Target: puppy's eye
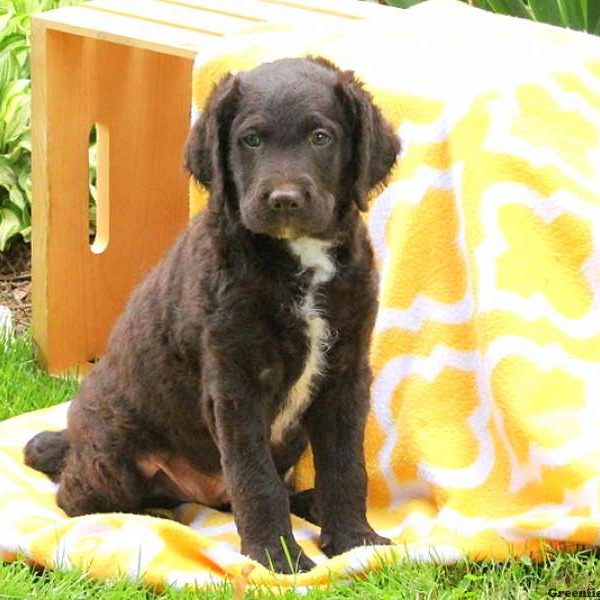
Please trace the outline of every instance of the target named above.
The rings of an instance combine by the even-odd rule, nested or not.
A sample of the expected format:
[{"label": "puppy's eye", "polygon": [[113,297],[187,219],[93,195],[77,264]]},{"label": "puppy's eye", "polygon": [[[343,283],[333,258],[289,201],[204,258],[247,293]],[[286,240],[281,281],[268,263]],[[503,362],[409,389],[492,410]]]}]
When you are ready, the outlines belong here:
[{"label": "puppy's eye", "polygon": [[313,131],[311,135],[311,141],[314,145],[319,146],[324,146],[330,143],[332,138],[326,131],[321,129],[316,129],[318,130]]},{"label": "puppy's eye", "polygon": [[245,145],[249,147],[254,148],[258,147],[262,143],[262,139],[258,133],[254,132],[250,132],[242,137],[242,141]]}]

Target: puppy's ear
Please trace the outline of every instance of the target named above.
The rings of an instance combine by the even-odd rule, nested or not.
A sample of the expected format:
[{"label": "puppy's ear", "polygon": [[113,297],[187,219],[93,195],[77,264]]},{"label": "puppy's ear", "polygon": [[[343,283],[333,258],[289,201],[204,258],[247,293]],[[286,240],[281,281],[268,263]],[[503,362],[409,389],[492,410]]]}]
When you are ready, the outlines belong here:
[{"label": "puppy's ear", "polygon": [[237,77],[227,73],[214,87],[208,99],[204,110],[191,129],[184,150],[184,164],[189,173],[200,183],[209,189],[213,193],[223,191],[227,164],[227,154],[229,130],[234,117],[239,93]]},{"label": "puppy's ear", "polygon": [[393,129],[382,115],[378,107],[374,105],[371,96],[357,79],[352,71],[344,71],[339,74],[335,91],[344,106],[353,130],[352,139],[352,156],[350,166],[353,182],[354,200],[361,211],[368,210],[367,195],[370,190],[384,181],[395,163],[400,150],[400,142]]}]

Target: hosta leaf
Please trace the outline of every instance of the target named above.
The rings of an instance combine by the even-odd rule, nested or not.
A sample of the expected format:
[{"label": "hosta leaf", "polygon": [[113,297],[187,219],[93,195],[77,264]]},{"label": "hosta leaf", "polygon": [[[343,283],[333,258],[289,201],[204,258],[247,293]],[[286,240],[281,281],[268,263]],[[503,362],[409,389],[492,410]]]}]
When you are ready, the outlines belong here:
[{"label": "hosta leaf", "polygon": [[13,4],[16,12],[19,14],[23,14],[26,10],[26,5],[25,0],[13,0]]},{"label": "hosta leaf", "polygon": [[532,12],[536,20],[555,25],[563,25],[562,16],[558,5],[557,0],[529,0],[529,4]]},{"label": "hosta leaf", "polygon": [[27,165],[27,167],[22,169],[18,177],[18,183],[20,187],[23,191],[25,195],[27,200],[28,205],[31,201],[31,184],[30,165]]},{"label": "hosta leaf", "polygon": [[19,234],[23,235],[24,230],[30,228],[31,224],[30,204],[28,204],[23,210],[19,212],[18,216],[20,223],[20,229]]},{"label": "hosta leaf", "polygon": [[24,135],[28,129],[30,117],[30,105],[31,99],[29,91],[29,80],[16,80],[10,84],[5,88],[3,96],[0,102],[0,119],[5,123],[4,140],[4,144],[6,145]]},{"label": "hosta leaf", "polygon": [[[17,177],[12,169],[5,169],[0,164],[0,190],[3,190],[2,195],[6,197],[10,197],[10,190],[17,185]],[[0,206],[2,206],[2,201],[0,201]]]},{"label": "hosta leaf", "polygon": [[20,140],[15,143],[11,143],[8,151],[4,155],[13,166],[15,170],[19,170],[25,168],[29,162],[30,156],[30,151],[21,145]]},{"label": "hosta leaf", "polygon": [[[31,153],[31,148],[30,131],[31,130],[27,129],[12,146],[13,148],[10,154],[16,154],[20,153],[29,154]],[[12,155],[11,158],[12,161]]]},{"label": "hosta leaf", "polygon": [[[11,33],[0,38],[0,53],[3,53],[7,51],[15,52],[18,51],[27,51],[27,45],[22,35],[18,33]],[[0,21],[1,23],[1,16]]]},{"label": "hosta leaf", "polygon": [[9,193],[9,197],[10,201],[20,212],[26,209],[28,204],[27,198],[23,191],[20,189],[18,185],[10,186]]},{"label": "hosta leaf", "polygon": [[5,250],[10,239],[16,235],[21,230],[21,224],[17,215],[11,210],[7,208],[0,208],[0,252]]},{"label": "hosta leaf", "polygon": [[586,28],[588,32],[595,33],[600,33],[598,29],[600,25],[600,2],[597,0],[587,0],[585,19],[586,21]]},{"label": "hosta leaf", "polygon": [[412,6],[421,2],[423,0],[387,0],[388,5],[400,8],[408,8]]},{"label": "hosta leaf", "polygon": [[25,38],[20,33],[14,33],[0,38],[0,61],[9,60],[9,59],[16,60],[19,66],[19,74],[11,79],[28,77],[29,72],[25,70],[29,55],[29,47]]},{"label": "hosta leaf", "polygon": [[585,28],[585,23],[581,4],[579,0],[556,0],[558,4],[562,19],[564,25],[570,28],[582,30]]},{"label": "hosta leaf", "polygon": [[[0,54],[0,89],[5,87],[10,83],[20,77],[22,69],[21,65],[16,54],[8,51]],[[1,101],[2,93],[0,90],[0,101]]]},{"label": "hosta leaf", "polygon": [[486,0],[491,9],[498,13],[531,19],[531,14],[525,5],[521,0]]},{"label": "hosta leaf", "polygon": [[0,116],[6,120],[6,111],[9,104],[14,108],[14,99],[19,98],[24,99],[30,96],[29,91],[30,83],[30,79],[16,79],[6,84],[0,91]]},{"label": "hosta leaf", "polygon": [[0,6],[0,32],[5,30],[9,24],[11,19],[14,15],[14,9],[10,6]]},{"label": "hosta leaf", "polygon": [[16,176],[14,170],[14,166],[12,162],[4,155],[0,155],[0,186],[6,187],[9,184],[13,184],[16,180]]},{"label": "hosta leaf", "polygon": [[30,34],[30,27],[31,15],[20,13],[12,19],[10,28],[14,32],[21,34],[24,38],[28,39]]},{"label": "hosta leaf", "polygon": [[13,111],[11,111],[12,117],[8,122],[5,132],[5,144],[10,147],[14,143],[15,143],[26,133],[29,126],[30,116],[30,104],[28,101],[27,103],[21,104]]},{"label": "hosta leaf", "polygon": [[8,191],[8,195],[4,200],[2,204],[2,208],[8,208],[19,217],[21,224],[24,226],[30,224],[30,202],[25,191],[18,186],[20,185],[13,185]]},{"label": "hosta leaf", "polygon": [[46,10],[52,7],[52,3],[46,0],[28,0],[28,10],[30,14],[42,11],[42,10]]}]

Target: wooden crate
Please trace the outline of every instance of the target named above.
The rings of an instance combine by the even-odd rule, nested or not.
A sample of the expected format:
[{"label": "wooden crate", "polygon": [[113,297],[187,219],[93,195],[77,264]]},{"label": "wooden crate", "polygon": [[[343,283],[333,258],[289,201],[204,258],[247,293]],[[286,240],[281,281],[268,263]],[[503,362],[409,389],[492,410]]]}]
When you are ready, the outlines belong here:
[{"label": "wooden crate", "polygon": [[[104,352],[107,337],[133,286],[156,263],[188,219],[187,178],[182,167],[182,148],[189,125],[192,64],[196,54],[208,49],[212,40],[261,24],[297,23],[303,20],[358,20],[372,17],[381,7],[355,0],[97,0],[79,7],[67,7],[41,14],[32,22],[32,76],[33,98],[32,147],[33,158],[33,232],[32,237],[33,333],[41,362],[50,372],[87,371],[91,362]],[[98,200],[96,240],[90,247],[88,229],[88,138],[94,123],[98,132]]]}]

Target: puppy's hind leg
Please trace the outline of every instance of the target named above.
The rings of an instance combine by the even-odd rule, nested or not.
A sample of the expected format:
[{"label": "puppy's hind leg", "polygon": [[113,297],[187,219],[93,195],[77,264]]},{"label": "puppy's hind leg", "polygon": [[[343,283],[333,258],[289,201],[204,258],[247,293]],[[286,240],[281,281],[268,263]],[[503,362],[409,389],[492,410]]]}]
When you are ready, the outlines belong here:
[{"label": "puppy's hind leg", "polygon": [[66,457],[69,450],[69,444],[65,429],[62,431],[45,431],[38,434],[29,440],[24,449],[24,458],[25,464],[45,474],[54,481],[58,481],[65,464]]},{"label": "puppy's hind leg", "polygon": [[290,495],[290,512],[294,515],[303,519],[313,524],[318,526],[320,525],[318,517],[316,514],[314,493],[314,489],[308,489],[297,492],[292,492]]},{"label": "puppy's hind leg", "polygon": [[84,448],[72,448],[67,457],[65,466],[60,478],[56,504],[70,516],[78,516],[86,514],[114,512],[139,512],[143,504],[143,499],[149,483],[132,460],[128,459],[124,453],[104,454],[94,450],[92,446]]}]

